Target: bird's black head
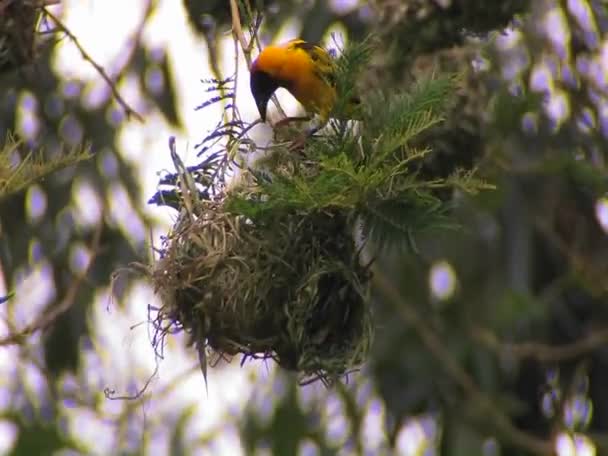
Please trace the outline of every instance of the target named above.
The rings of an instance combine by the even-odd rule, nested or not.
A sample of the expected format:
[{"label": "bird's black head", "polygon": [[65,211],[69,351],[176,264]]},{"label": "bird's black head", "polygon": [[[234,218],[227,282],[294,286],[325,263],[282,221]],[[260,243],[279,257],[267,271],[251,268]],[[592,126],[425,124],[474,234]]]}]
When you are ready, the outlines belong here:
[{"label": "bird's black head", "polygon": [[250,77],[250,88],[261,118],[265,123],[266,118],[267,104],[272,95],[279,87],[279,83],[264,71],[253,68]]}]

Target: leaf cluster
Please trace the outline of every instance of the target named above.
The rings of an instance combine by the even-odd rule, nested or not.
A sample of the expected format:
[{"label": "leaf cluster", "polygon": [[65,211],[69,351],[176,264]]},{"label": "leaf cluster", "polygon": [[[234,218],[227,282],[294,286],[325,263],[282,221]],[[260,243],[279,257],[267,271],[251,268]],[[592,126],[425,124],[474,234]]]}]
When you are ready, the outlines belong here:
[{"label": "leaf cluster", "polygon": [[[228,210],[256,221],[270,221],[281,214],[344,211],[351,220],[360,223],[363,233],[382,247],[393,241],[400,242],[419,231],[452,226],[447,215],[450,204],[439,197],[438,190],[455,188],[472,193],[491,186],[474,177],[474,173],[459,171],[446,178],[422,178],[418,170],[431,150],[413,145],[413,139],[443,120],[443,115],[457,87],[459,78],[452,74],[419,82],[406,93],[383,93],[378,90],[368,92],[361,106],[361,122],[332,119],[322,134],[309,138],[300,154],[288,151],[278,146],[251,170],[254,185],[247,184],[230,193],[226,202]],[[354,90],[354,81],[349,79],[369,58],[371,46],[368,40],[361,44],[348,47],[336,64],[341,100],[350,99]]]},{"label": "leaf cluster", "polygon": [[66,153],[50,158],[46,158],[41,150],[28,150],[21,159],[21,152],[23,148],[23,142],[8,134],[3,145],[0,145],[0,200],[23,190],[54,172],[90,158],[91,154],[88,145],[74,147]]}]

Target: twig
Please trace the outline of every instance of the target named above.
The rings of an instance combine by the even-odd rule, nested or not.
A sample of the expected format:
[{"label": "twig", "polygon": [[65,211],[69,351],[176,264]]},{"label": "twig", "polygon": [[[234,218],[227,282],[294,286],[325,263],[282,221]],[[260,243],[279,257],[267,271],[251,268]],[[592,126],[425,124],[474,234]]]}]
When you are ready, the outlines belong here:
[{"label": "twig", "polygon": [[566,259],[569,267],[576,275],[582,279],[587,289],[596,294],[604,294],[608,291],[608,287],[603,280],[592,280],[596,277],[602,279],[604,274],[603,270],[599,271],[590,264],[581,254],[576,251],[574,246],[570,246],[547,222],[538,217],[534,218],[534,225],[555,247]]},{"label": "twig", "polygon": [[91,64],[108,85],[115,99],[124,110],[128,117],[133,116],[139,121],[143,123],[144,121],[143,117],[124,100],[117,89],[115,84],[106,72],[103,67],[96,62],[81,45],[75,36],[60,19],[46,8],[43,8],[44,13],[54,21],[57,28],[67,35],[72,41],[79,51],[83,59]]},{"label": "twig", "polygon": [[24,328],[15,333],[11,333],[0,340],[0,346],[12,345],[22,343],[25,338],[31,335],[35,332],[46,328],[54,323],[56,319],[71,308],[75,301],[78,292],[98,254],[99,254],[101,237],[104,225],[100,223],[95,232],[90,246],[91,256],[86,268],[74,279],[61,302],[47,313],[42,313],[31,323]]},{"label": "twig", "polygon": [[151,383],[157,375],[159,371],[159,363],[157,358],[156,361],[156,365],[154,371],[149,375],[144,384],[135,394],[129,395],[117,395],[115,390],[111,388],[106,387],[103,391],[106,399],[113,400],[127,400],[131,401],[139,399],[144,395]]},{"label": "twig", "polygon": [[[234,35],[238,40],[244,53],[249,47],[247,41],[244,36],[237,3],[236,0],[230,0],[231,13],[232,19],[232,31]],[[250,60],[247,62],[250,67]]]},{"label": "twig", "polygon": [[[253,29],[249,44],[248,44],[243,32],[239,9],[238,10],[237,0],[230,0],[232,23],[232,32],[239,43],[249,69],[251,69],[252,60],[251,57],[251,51],[257,41],[258,43],[258,47],[260,47],[257,38],[257,30]],[[276,107],[283,118],[287,116],[286,115],[279,102],[277,97],[273,93],[271,100]],[[238,59],[238,55],[234,58]]]},{"label": "twig", "polygon": [[502,354],[517,358],[532,358],[542,362],[554,362],[567,360],[575,358],[604,346],[608,343],[608,328],[592,331],[582,338],[574,342],[560,345],[551,345],[535,342],[512,343],[500,341],[496,335],[490,330],[483,328],[474,328],[472,332],[473,338],[499,354]]},{"label": "twig", "polygon": [[453,357],[443,342],[430,326],[424,321],[414,306],[404,299],[400,292],[385,276],[376,266],[374,272],[374,282],[383,297],[390,302],[403,320],[412,326],[426,347],[445,369],[446,371],[465,392],[484,411],[500,433],[515,445],[533,454],[545,456],[554,454],[551,443],[538,438],[515,427],[507,415],[500,410],[492,399],[481,391],[470,376],[458,363]]}]

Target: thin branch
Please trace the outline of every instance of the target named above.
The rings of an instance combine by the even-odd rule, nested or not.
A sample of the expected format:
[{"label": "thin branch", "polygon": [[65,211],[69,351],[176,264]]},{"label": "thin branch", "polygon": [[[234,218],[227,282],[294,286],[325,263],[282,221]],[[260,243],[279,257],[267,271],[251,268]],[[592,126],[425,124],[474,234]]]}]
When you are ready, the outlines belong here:
[{"label": "thin branch", "polygon": [[106,399],[113,400],[127,400],[131,401],[140,399],[144,395],[151,383],[158,374],[159,370],[159,362],[156,358],[156,365],[154,371],[149,375],[144,384],[135,394],[117,395],[115,390],[111,388],[106,387],[103,392]]},{"label": "thin branch", "polygon": [[79,290],[86,278],[91,267],[100,251],[100,246],[101,236],[104,225],[100,223],[95,232],[89,248],[91,252],[91,257],[85,269],[77,276],[74,279],[61,302],[47,313],[42,313],[31,323],[24,328],[15,333],[11,333],[0,340],[0,346],[21,344],[25,338],[31,335],[37,331],[45,329],[54,323],[56,319],[70,309],[75,302],[77,294]]},{"label": "thin branch", "polygon": [[586,288],[595,294],[604,294],[608,292],[608,287],[605,281],[601,280],[593,280],[603,278],[604,274],[603,270],[598,270],[580,253],[576,251],[575,247],[569,245],[555,230],[555,229],[540,217],[534,218],[534,225],[555,247],[565,258],[571,270],[576,276],[581,278]]},{"label": "thin branch", "polygon": [[519,358],[532,358],[542,362],[557,362],[572,359],[593,351],[608,344],[608,328],[604,328],[590,332],[582,338],[574,342],[560,345],[551,345],[535,342],[511,343],[502,341],[490,330],[483,328],[474,328],[472,332],[472,337],[486,346],[499,354]]},{"label": "thin branch", "polygon": [[[241,23],[239,9],[238,10],[237,0],[230,0],[231,13],[232,19],[232,31],[234,35],[238,40],[244,53],[249,47],[247,41],[244,36]],[[247,62],[250,67],[250,60]]]},{"label": "thin branch", "polygon": [[[239,43],[249,69],[251,69],[252,60],[251,56],[251,52],[256,42],[258,43],[258,48],[260,48],[257,36],[257,29],[253,28],[251,38],[248,44],[243,32],[239,9],[237,4],[237,0],[230,0],[232,23],[232,31],[233,35]],[[271,100],[276,107],[283,118],[287,117],[278,100],[275,94],[273,94]],[[238,59],[238,55],[234,58]]]},{"label": "thin branch", "polygon": [[60,19],[46,8],[43,8],[44,13],[54,21],[57,28],[67,35],[78,49],[83,59],[91,64],[108,85],[115,99],[124,110],[128,117],[133,116],[139,121],[143,123],[144,121],[143,117],[125,101],[119,92],[114,82],[106,72],[103,67],[96,62],[81,45],[75,36]]},{"label": "thin branch", "polygon": [[502,435],[515,445],[533,454],[541,456],[554,455],[551,443],[538,438],[515,427],[507,415],[502,412],[491,398],[481,391],[472,378],[458,363],[440,338],[420,315],[416,308],[405,299],[401,293],[376,266],[373,272],[374,282],[378,290],[385,299],[390,302],[403,321],[411,325],[431,354],[436,358],[446,371],[446,372],[483,411]]}]

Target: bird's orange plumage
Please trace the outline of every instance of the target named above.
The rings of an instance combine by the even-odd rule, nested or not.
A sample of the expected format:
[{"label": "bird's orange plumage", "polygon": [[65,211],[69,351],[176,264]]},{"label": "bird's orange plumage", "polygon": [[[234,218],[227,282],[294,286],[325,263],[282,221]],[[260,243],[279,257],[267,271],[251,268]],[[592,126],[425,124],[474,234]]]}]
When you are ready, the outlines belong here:
[{"label": "bird's orange plumage", "polygon": [[254,62],[252,66],[252,73],[260,71],[265,73],[277,82],[277,86],[286,88],[304,107],[309,112],[319,114],[322,119],[327,119],[335,103],[336,97],[336,89],[327,78],[332,69],[332,63],[331,58],[323,48],[306,43],[301,40],[292,40],[282,45],[266,47]]},{"label": "bird's orange plumage", "polygon": [[[304,107],[310,113],[318,114],[321,122],[317,129],[326,123],[331,115],[337,100],[336,79],[336,69],[335,62],[324,48],[311,44],[299,39],[294,39],[282,45],[266,47],[253,63],[251,69],[250,88],[263,121],[267,120],[266,115],[267,104],[274,91],[280,87],[286,88]],[[338,114],[348,119],[358,119],[360,115],[358,111],[359,101],[358,97],[351,97],[345,107],[345,112]]]}]

